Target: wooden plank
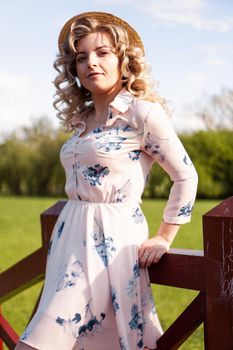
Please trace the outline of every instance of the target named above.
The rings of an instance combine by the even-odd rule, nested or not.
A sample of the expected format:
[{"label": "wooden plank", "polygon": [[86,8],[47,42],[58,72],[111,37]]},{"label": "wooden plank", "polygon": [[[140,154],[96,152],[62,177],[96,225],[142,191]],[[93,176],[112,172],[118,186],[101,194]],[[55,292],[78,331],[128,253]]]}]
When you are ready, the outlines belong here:
[{"label": "wooden plank", "polygon": [[206,302],[204,327],[205,333],[205,349],[210,350],[226,350],[233,349],[233,196],[226,200],[203,216],[204,243],[205,261],[205,274]]},{"label": "wooden plank", "polygon": [[17,333],[14,330],[0,312],[0,340],[1,338],[6,345],[7,345],[10,350],[12,350],[15,348],[16,344],[18,341],[19,337]]},{"label": "wooden plank", "polygon": [[[0,350],[3,350],[3,344],[2,337],[1,328],[0,330]],[[1,314],[1,304],[0,306],[0,316]]]},{"label": "wooden plank", "polygon": [[53,229],[59,215],[67,202],[68,201],[62,200],[64,201],[61,200],[57,202],[52,206],[43,212],[40,216],[41,223],[42,243],[46,250],[48,246]]},{"label": "wooden plank", "polygon": [[149,268],[149,274],[151,283],[155,283],[170,286],[188,289],[203,291],[205,290],[204,277],[204,260],[203,251],[192,250],[174,249],[170,249],[170,251],[163,256],[159,263],[151,265]]},{"label": "wooden plank", "polygon": [[17,263],[8,269],[4,271],[0,274],[0,304],[11,297],[28,288],[38,282],[44,278],[45,267],[46,261],[46,253],[43,248],[39,248],[39,249]]},{"label": "wooden plank", "polygon": [[157,350],[174,350],[179,348],[185,341],[198,327],[203,321],[203,292],[201,292],[173,323],[165,332],[157,342]]}]

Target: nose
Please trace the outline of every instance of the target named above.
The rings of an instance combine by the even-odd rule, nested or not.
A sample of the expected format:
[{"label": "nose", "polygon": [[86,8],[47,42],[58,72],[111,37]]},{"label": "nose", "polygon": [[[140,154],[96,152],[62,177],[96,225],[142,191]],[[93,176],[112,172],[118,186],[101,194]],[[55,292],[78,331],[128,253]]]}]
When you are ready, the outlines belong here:
[{"label": "nose", "polygon": [[95,66],[93,67],[97,66],[98,61],[97,56],[95,53],[90,53],[88,57],[88,67],[92,67]]}]

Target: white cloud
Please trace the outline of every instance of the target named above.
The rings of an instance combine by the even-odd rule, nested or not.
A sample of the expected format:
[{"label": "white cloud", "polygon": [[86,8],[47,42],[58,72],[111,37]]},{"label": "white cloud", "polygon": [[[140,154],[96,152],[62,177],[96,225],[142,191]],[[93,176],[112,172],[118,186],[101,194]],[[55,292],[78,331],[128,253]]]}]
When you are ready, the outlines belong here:
[{"label": "white cloud", "polygon": [[174,26],[175,24],[188,25],[192,27],[197,30],[224,32],[230,31],[233,27],[233,16],[226,18],[222,19],[218,18],[210,18],[205,12],[207,9],[207,2],[203,0],[160,0],[149,0],[143,2],[143,4],[138,2],[138,6],[145,12],[151,16],[156,20],[155,24],[159,22],[163,22],[167,25]]},{"label": "white cloud", "polygon": [[175,111],[174,115],[172,119],[174,125],[177,132],[179,133],[186,132],[190,133],[204,128],[203,122],[197,117],[194,111],[190,110],[191,106],[183,106]]},{"label": "white cloud", "polygon": [[0,97],[1,95],[0,104],[1,126],[1,131],[5,130],[9,130],[28,121],[28,114],[30,114],[31,94],[32,82],[29,76],[24,76],[10,72],[0,70]]},{"label": "white cloud", "polygon": [[[98,0],[94,1],[94,6],[107,5],[109,6],[114,5],[125,5],[129,4],[133,2],[132,0]],[[108,12],[107,9],[106,12]]]},{"label": "white cloud", "polygon": [[192,85],[194,89],[195,88],[199,88],[202,87],[202,89],[205,85],[207,80],[206,75],[206,74],[201,72],[197,72],[195,73],[191,73],[188,75],[188,79]]},{"label": "white cloud", "polygon": [[229,64],[231,63],[229,62],[225,59],[220,57],[208,57],[210,58],[206,58],[205,61],[207,64],[217,66],[224,66],[224,67]]},{"label": "white cloud", "polygon": [[202,53],[204,56],[204,60],[207,64],[214,65],[221,65],[223,66],[230,65],[232,61],[233,57],[233,47],[232,45],[216,44],[204,44],[206,45],[202,45],[198,46],[198,48]]}]

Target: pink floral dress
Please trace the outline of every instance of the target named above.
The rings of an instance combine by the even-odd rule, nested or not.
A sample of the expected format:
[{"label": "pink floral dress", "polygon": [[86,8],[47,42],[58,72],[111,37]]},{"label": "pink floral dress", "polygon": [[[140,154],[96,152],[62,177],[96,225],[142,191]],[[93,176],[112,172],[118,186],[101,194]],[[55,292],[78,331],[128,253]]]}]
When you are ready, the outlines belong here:
[{"label": "pink floral dress", "polygon": [[66,191],[69,199],[61,213],[54,228],[49,248],[44,289],[37,312],[22,335],[20,340],[31,346],[43,350],[131,350],[142,349],[146,346],[150,348],[156,348],[156,342],[162,333],[151,291],[147,270],[139,267],[138,248],[148,237],[148,226],[140,206],[142,193],[146,184],[153,163],[157,162],[170,176],[173,183],[164,213],[163,220],[168,223],[182,224],[190,221],[191,212],[195,199],[197,183],[197,175],[194,167],[171,125],[170,121],[161,105],[136,99],[123,89],[110,105],[107,123],[82,136],[86,128],[85,121],[75,120],[75,133],[61,148],[61,160],[66,173]]}]

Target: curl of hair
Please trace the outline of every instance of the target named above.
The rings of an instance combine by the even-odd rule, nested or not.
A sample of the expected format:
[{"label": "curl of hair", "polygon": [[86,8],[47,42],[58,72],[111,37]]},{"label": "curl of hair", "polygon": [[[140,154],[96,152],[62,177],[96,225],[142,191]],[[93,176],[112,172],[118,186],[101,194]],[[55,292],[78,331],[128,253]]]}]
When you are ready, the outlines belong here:
[{"label": "curl of hair", "polygon": [[53,104],[57,112],[57,116],[67,128],[68,132],[72,130],[72,120],[77,114],[82,117],[93,108],[93,103],[91,93],[81,85],[77,84],[76,59],[76,50],[78,41],[87,35],[94,32],[101,32],[107,34],[110,38],[121,63],[122,82],[122,86],[126,88],[133,96],[152,102],[159,102],[167,110],[167,101],[155,92],[155,83],[151,80],[150,75],[149,67],[146,62],[141,49],[132,46],[129,42],[126,30],[122,27],[112,24],[102,24],[94,19],[82,18],[72,24],[68,37],[61,47],[54,63],[54,67],[58,73],[53,83],[54,83],[56,90],[55,96],[56,98]]}]

